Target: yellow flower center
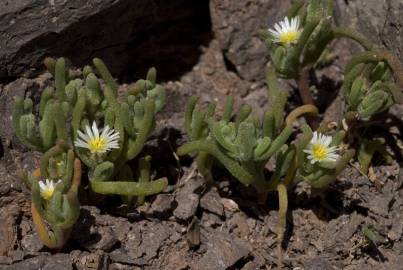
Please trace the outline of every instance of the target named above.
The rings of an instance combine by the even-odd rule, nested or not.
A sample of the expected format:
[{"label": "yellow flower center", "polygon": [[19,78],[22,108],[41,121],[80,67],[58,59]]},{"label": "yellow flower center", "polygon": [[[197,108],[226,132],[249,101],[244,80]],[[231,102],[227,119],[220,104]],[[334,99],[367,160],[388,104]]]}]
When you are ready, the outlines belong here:
[{"label": "yellow flower center", "polygon": [[289,31],[282,33],[279,37],[280,42],[286,45],[288,45],[294,42],[299,38],[300,32],[298,31]]},{"label": "yellow flower center", "polygon": [[46,188],[48,189],[44,189],[41,194],[44,199],[47,200],[51,199],[54,193],[55,189],[53,188]]},{"label": "yellow flower center", "polygon": [[314,144],[312,147],[312,153],[313,157],[317,160],[321,160],[325,159],[327,155],[327,151],[326,147],[320,144]]},{"label": "yellow flower center", "polygon": [[89,145],[89,149],[91,152],[92,153],[102,152],[106,147],[107,143],[105,139],[101,138],[97,138],[90,140],[88,144]]}]

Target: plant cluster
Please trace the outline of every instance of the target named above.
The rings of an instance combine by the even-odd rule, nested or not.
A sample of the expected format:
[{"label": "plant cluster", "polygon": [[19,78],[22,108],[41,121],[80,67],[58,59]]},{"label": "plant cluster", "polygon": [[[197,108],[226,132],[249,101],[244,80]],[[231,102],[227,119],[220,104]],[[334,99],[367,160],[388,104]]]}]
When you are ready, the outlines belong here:
[{"label": "plant cluster", "polygon": [[[82,176],[81,164],[86,164],[86,177],[89,183],[87,191],[81,190],[91,199],[97,201],[103,199],[103,195],[121,195],[124,202],[130,205],[134,200],[141,204],[146,196],[161,192],[167,185],[167,178],[153,180],[150,174],[150,156],[144,157],[138,160],[138,174],[134,173],[128,163],[139,155],[155,125],[155,116],[162,108],[165,102],[165,92],[161,85],[156,83],[156,68],[149,69],[145,80],[140,80],[133,84],[123,93],[118,92],[119,87],[102,61],[96,58],[92,61],[96,70],[103,80],[99,79],[91,66],[83,67],[82,75],[68,69],[64,58],[55,59],[47,58],[44,63],[55,79],[54,87],[48,87],[42,92],[38,111],[34,112],[32,99],[16,97],[13,115],[14,128],[19,139],[30,148],[42,152],[41,167],[32,174],[25,174],[23,178],[32,191],[32,215],[42,241],[49,247],[53,248],[62,246],[68,238],[71,229],[79,216],[80,206],[78,196],[78,190]],[[39,119],[34,116],[37,112]]]},{"label": "plant cluster", "polygon": [[[178,149],[178,155],[197,153],[197,163],[199,170],[209,182],[212,178],[211,170],[214,163],[224,167],[241,183],[255,187],[261,202],[265,202],[268,192],[277,190],[279,203],[278,240],[282,242],[288,203],[287,191],[300,181],[305,181],[310,185],[315,194],[322,194],[346,166],[356,153],[362,173],[366,173],[374,153],[378,151],[386,158],[391,159],[381,139],[366,138],[365,129],[374,124],[375,118],[379,116],[394,104],[403,102],[401,90],[403,86],[403,67],[390,52],[381,50],[372,44],[362,35],[344,27],[333,27],[332,20],[334,0],[310,0],[308,1],[295,1],[284,20],[275,24],[274,28],[260,31],[260,35],[266,45],[271,61],[271,66],[267,72],[268,99],[272,105],[261,120],[255,119],[249,106],[243,105],[236,116],[232,117],[233,99],[229,98],[225,106],[221,119],[217,120],[214,114],[215,105],[211,103],[205,111],[195,107],[196,97],[190,101],[186,114],[186,128],[190,141]],[[330,51],[330,43],[335,39],[343,37],[351,39],[359,43],[365,51],[353,57],[345,69],[345,78],[341,92],[344,99],[343,116],[337,123],[320,123],[309,83],[309,73],[319,65]],[[303,104],[285,117],[284,105],[287,101],[287,94],[277,86],[277,77],[295,80]],[[295,119],[305,113],[307,123],[294,130],[292,125]],[[271,160],[275,163],[275,170],[268,172],[265,165]],[[281,244],[278,249],[281,255]]]},{"label": "plant cluster", "polygon": [[[375,152],[381,153],[386,157],[390,156],[381,140],[366,138],[363,130],[374,123],[375,119],[387,111],[394,103],[402,103],[403,67],[390,52],[381,50],[369,42],[361,35],[347,28],[332,26],[333,0],[295,1],[285,19],[271,29],[261,31],[261,37],[265,41],[272,65],[267,72],[268,99],[272,106],[266,111],[261,119],[256,118],[249,105],[244,105],[234,114],[234,97],[229,97],[220,116],[216,112],[216,104],[212,103],[205,108],[198,106],[198,97],[191,97],[185,113],[185,125],[189,140],[176,151],[180,155],[196,153],[196,165],[208,184],[214,184],[213,166],[225,167],[231,175],[245,185],[250,185],[256,189],[260,203],[264,203],[270,192],[278,192],[279,208],[278,239],[282,242],[288,205],[287,192],[301,181],[308,183],[314,191],[321,193],[332,183],[356,154],[363,172],[367,171]],[[167,178],[151,180],[149,155],[139,159],[137,177],[128,163],[139,155],[155,125],[155,116],[165,104],[165,90],[156,83],[156,69],[150,69],[145,80],[139,80],[122,93],[103,62],[97,58],[93,61],[96,71],[90,66],[83,67],[82,74],[77,74],[68,69],[63,58],[56,60],[49,58],[44,62],[55,79],[54,87],[48,87],[43,91],[38,109],[35,113],[32,100],[16,98],[13,120],[16,134],[24,144],[35,150],[43,152],[40,168],[31,174],[26,174],[24,179],[32,191],[32,215],[42,240],[48,247],[59,247],[63,245],[79,215],[78,193],[82,176],[81,164],[86,165],[85,176],[88,180],[88,196],[94,199],[102,199],[104,195],[120,195],[125,203],[131,204],[137,196],[137,204],[144,203],[144,196],[161,192],[167,186]],[[344,81],[341,91],[344,101],[343,117],[336,123],[320,123],[318,110],[315,106],[308,78],[309,72],[317,66],[330,49],[330,41],[342,37],[349,38],[361,44],[365,51],[355,56],[346,67]],[[303,104],[290,112],[286,113],[287,92],[278,87],[278,78],[295,80]],[[303,115],[307,123],[297,125],[296,120]],[[270,172],[266,167],[268,161],[276,165]],[[40,115],[38,122],[34,114]]]}]

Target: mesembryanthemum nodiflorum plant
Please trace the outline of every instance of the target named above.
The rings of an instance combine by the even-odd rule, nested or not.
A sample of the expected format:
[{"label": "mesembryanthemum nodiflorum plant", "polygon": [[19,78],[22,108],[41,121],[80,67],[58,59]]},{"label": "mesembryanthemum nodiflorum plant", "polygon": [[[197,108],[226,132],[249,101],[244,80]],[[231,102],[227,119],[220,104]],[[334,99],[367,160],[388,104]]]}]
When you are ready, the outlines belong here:
[{"label": "mesembryanthemum nodiflorum plant", "polygon": [[[47,87],[42,93],[37,112],[31,99],[16,97],[13,115],[14,128],[19,139],[31,149],[43,152],[40,170],[36,170],[32,175],[25,175],[24,180],[31,189],[33,205],[32,209],[33,217],[42,241],[49,247],[53,248],[63,246],[79,214],[79,204],[77,192],[81,177],[81,162],[87,166],[90,195],[101,198],[93,194],[102,194],[121,195],[125,203],[131,204],[137,195],[137,203],[142,203],[145,196],[161,192],[167,186],[167,178],[153,180],[150,171],[150,157],[147,156],[138,160],[138,177],[127,163],[138,156],[155,126],[155,116],[165,104],[165,92],[162,86],[156,83],[156,68],[149,69],[146,80],[140,80],[129,86],[122,96],[118,97],[119,87],[103,62],[96,58],[93,62],[96,72],[89,66],[84,67],[82,74],[67,69],[65,58],[56,59],[47,58],[44,63],[55,79],[54,86]],[[52,229],[47,232],[46,223]],[[99,79],[96,74],[100,74],[103,80]]]}]

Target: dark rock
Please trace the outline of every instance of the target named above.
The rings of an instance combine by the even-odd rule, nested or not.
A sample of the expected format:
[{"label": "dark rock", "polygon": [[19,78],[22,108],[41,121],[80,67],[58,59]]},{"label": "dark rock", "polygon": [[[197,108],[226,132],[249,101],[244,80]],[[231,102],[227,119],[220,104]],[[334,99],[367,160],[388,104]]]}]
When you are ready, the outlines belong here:
[{"label": "dark rock", "polygon": [[153,215],[164,216],[168,216],[170,211],[172,210],[174,202],[174,197],[170,194],[158,194],[153,202],[151,206],[151,210]]},{"label": "dark rock", "polygon": [[110,259],[114,262],[141,266],[150,264],[150,261],[156,257],[163,246],[170,242],[170,236],[175,233],[171,227],[166,224],[162,224],[150,222],[138,222],[135,227],[127,233],[126,239],[123,239],[120,248],[115,250],[110,253]]},{"label": "dark rock", "polygon": [[307,270],[332,270],[334,269],[330,263],[323,258],[319,257],[314,258],[310,259],[309,259],[304,262],[304,269]]},{"label": "dark rock", "polygon": [[370,211],[377,215],[384,216],[382,217],[386,217],[389,215],[389,211],[392,200],[394,200],[394,194],[388,194],[390,195],[384,194],[377,194],[376,196],[372,196],[372,197],[368,202],[367,204],[364,204]]},{"label": "dark rock", "polygon": [[110,253],[109,254],[110,259],[113,263],[114,262],[121,264],[127,264],[132,265],[137,263],[137,261],[128,256],[126,251],[125,251],[121,249],[117,249],[119,250],[115,250]]},{"label": "dark rock", "polygon": [[210,212],[218,215],[219,216],[223,216],[224,214],[223,206],[221,202],[221,198],[217,191],[216,190],[212,188],[201,197],[200,202],[200,207]]},{"label": "dark rock", "polygon": [[241,270],[252,270],[261,269],[261,265],[258,265],[256,262],[252,261],[253,262],[248,262],[243,266]]},{"label": "dark rock", "polygon": [[177,202],[177,206],[173,213],[176,218],[180,220],[187,220],[193,216],[196,212],[197,208],[199,204],[200,194],[200,188],[204,185],[204,180],[200,178],[192,178],[187,181],[184,186],[179,189],[175,196],[175,201]]},{"label": "dark rock", "polygon": [[72,264],[70,260],[69,254],[64,254],[61,253],[53,255],[43,255],[32,258],[27,259],[21,262],[16,263],[8,266],[4,266],[0,269],[5,270],[22,270],[20,269],[29,270],[39,270],[37,269],[46,270],[72,270],[73,268]]},{"label": "dark rock", "polygon": [[227,221],[228,226],[230,227],[232,231],[238,235],[241,239],[246,239],[249,234],[249,228],[246,217],[245,216],[243,213],[235,213],[231,219]]},{"label": "dark rock", "polygon": [[251,81],[262,80],[265,76],[265,66],[268,60],[265,56],[266,50],[265,46],[261,40],[257,37],[258,30],[263,29],[267,29],[284,16],[286,10],[289,6],[291,1],[258,0],[254,1],[212,0],[210,3],[210,9],[214,33],[230,65],[234,68],[241,78]]},{"label": "dark rock", "polygon": [[[80,245],[86,249],[93,251],[98,250],[108,251],[119,241],[116,228],[115,226],[107,226],[112,223],[114,218],[108,215],[100,215],[98,210],[93,207],[87,207],[82,209],[80,217],[73,230],[71,237],[75,239]],[[125,226],[119,226],[118,221],[120,220],[116,220],[115,223],[116,226],[124,230]]]},{"label": "dark rock", "polygon": [[160,224],[154,223],[142,228],[141,239],[141,243],[138,251],[133,251],[133,247],[126,243],[126,247],[129,251],[128,255],[134,258],[138,258],[138,255],[141,251],[141,258],[147,262],[151,259],[156,257],[159,251],[165,240],[167,240],[171,234],[170,228],[165,224]]},{"label": "dark rock", "polygon": [[221,232],[214,231],[213,233],[206,232],[206,240],[207,252],[203,255],[201,259],[194,263],[191,269],[200,270],[208,269],[211,270],[224,270],[234,266],[237,262],[249,256],[250,252],[250,247],[247,243],[232,235]]},{"label": "dark rock", "polygon": [[181,74],[183,68],[189,69],[197,62],[199,54],[199,46],[210,39],[210,24],[208,12],[208,1],[198,1],[194,3],[186,0],[155,1],[151,3],[146,0],[136,1],[134,5],[132,0],[79,0],[63,1],[55,0],[51,1],[43,0],[36,1],[16,0],[16,1],[0,1],[0,78],[16,77],[22,74],[31,74],[42,67],[41,62],[45,56],[65,56],[71,59],[75,65],[80,66],[88,63],[95,55],[104,59],[115,75],[123,76],[144,75],[147,68],[154,65],[167,76]]},{"label": "dark rock", "polygon": [[403,61],[403,32],[402,28],[403,22],[403,18],[401,15],[403,11],[403,4],[401,0],[396,0],[380,1],[376,0],[360,1],[351,1],[337,0],[337,16],[335,16],[336,22],[342,26],[347,26],[360,32],[375,44],[384,46],[393,51]]},{"label": "dark rock", "polygon": [[[355,212],[348,216],[343,215],[336,219],[330,221],[323,235],[322,235],[324,243],[325,248],[327,249],[348,251],[353,245],[352,238],[355,233],[360,229],[360,225],[364,222],[364,217]],[[337,235],[337,237],[333,236]]]},{"label": "dark rock", "polygon": [[203,212],[201,219],[201,223],[203,224],[203,227],[212,227],[214,228],[219,226],[223,224],[224,221],[220,217],[215,214],[208,212]]}]

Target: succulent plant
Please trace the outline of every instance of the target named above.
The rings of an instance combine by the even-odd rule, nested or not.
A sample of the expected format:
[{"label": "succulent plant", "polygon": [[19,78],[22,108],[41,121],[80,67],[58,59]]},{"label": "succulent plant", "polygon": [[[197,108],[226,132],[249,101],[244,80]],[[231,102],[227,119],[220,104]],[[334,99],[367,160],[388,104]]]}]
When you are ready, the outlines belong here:
[{"label": "succulent plant", "polygon": [[355,154],[355,150],[351,149],[346,150],[342,150],[340,146],[345,136],[345,131],[337,131],[332,137],[316,131],[312,132],[311,128],[307,125],[304,125],[299,138],[294,142],[296,154],[295,156],[296,168],[296,181],[304,181],[310,184],[315,190],[322,190],[328,187],[336,178],[345,167]]},{"label": "succulent plant", "polygon": [[260,33],[267,46],[272,63],[276,70],[282,77],[289,78],[298,78],[301,69],[308,65],[314,64],[319,58],[326,47],[333,38],[332,27],[332,23],[333,1],[311,0],[306,3],[302,1],[295,1],[294,5],[291,7],[283,21],[275,25],[273,29],[269,29],[269,31],[263,30]]},{"label": "succulent plant", "polygon": [[[38,232],[39,237],[48,248],[58,248],[62,247],[69,237],[72,228],[79,216],[80,210],[80,204],[78,198],[78,190],[81,179],[81,163],[74,155],[73,151],[66,145],[64,141],[58,141],[56,145],[48,150],[41,158],[40,169],[36,170],[32,175],[25,175],[23,180],[28,184],[32,191],[32,206],[31,208],[33,220]],[[48,224],[50,230],[46,229]]]},{"label": "succulent plant", "polygon": [[[200,171],[208,181],[212,181],[211,167],[214,159],[219,161],[234,177],[244,184],[253,186],[264,193],[277,187],[272,183],[277,183],[288,164],[284,162],[290,154],[287,150],[286,143],[293,130],[291,125],[284,126],[284,108],[287,97],[286,92],[278,90],[275,74],[269,74],[268,81],[270,88],[269,94],[273,99],[274,106],[265,113],[261,122],[251,115],[252,108],[248,105],[243,105],[234,119],[231,118],[233,109],[234,99],[229,97],[225,105],[222,117],[219,121],[214,118],[215,104],[210,104],[206,110],[202,110],[196,107],[197,97],[191,98],[186,110],[185,124],[190,141],[178,149],[178,154],[182,155],[194,152],[198,152],[197,163]],[[278,160],[285,163],[282,170],[275,175],[271,181],[266,181],[264,174],[264,167],[268,160],[276,155]]]},{"label": "succulent plant", "polygon": [[[55,79],[54,87],[48,87],[42,92],[38,112],[34,110],[32,100],[28,98],[24,100],[16,96],[13,117],[14,128],[19,139],[31,149],[43,152],[40,171],[24,178],[31,190],[33,203],[32,214],[42,241],[50,248],[62,247],[79,215],[79,203],[77,197],[77,191],[81,177],[81,162],[88,167],[90,194],[121,195],[125,203],[131,204],[136,196],[138,205],[144,202],[144,197],[161,192],[167,186],[167,178],[153,180],[150,171],[150,157],[139,158],[138,177],[134,176],[131,168],[127,163],[138,156],[155,126],[155,116],[165,104],[165,92],[161,85],[156,84],[156,68],[151,68],[147,74],[147,78],[130,85],[122,97],[118,97],[118,86],[104,63],[96,57],[93,62],[95,69],[101,76],[103,81],[99,79],[91,66],[85,66],[81,75],[68,69],[64,58],[57,59],[47,58],[44,63]],[[47,232],[45,222],[50,225],[51,231]]]},{"label": "succulent plant", "polygon": [[362,120],[368,120],[373,116],[383,111],[386,111],[389,107],[395,103],[399,103],[403,102],[403,96],[399,88],[392,80],[392,73],[386,62],[355,63],[355,59],[352,59],[345,72],[345,80],[342,89],[342,93],[346,102],[346,114],[351,115]]},{"label": "succulent plant", "polygon": [[[385,153],[385,148],[380,147],[379,143],[375,146],[369,146],[371,139],[363,137],[363,130],[371,124],[371,118],[387,110],[391,105],[403,102],[403,95],[401,91],[403,84],[403,67],[397,58],[388,51],[379,49],[360,34],[346,27],[333,26],[332,21],[334,1],[330,0],[294,1],[285,18],[270,29],[260,31],[261,38],[265,41],[268,53],[271,59],[271,69],[268,73],[274,73],[285,79],[295,79],[303,104],[314,104],[309,81],[310,71],[318,65],[329,51],[328,44],[333,40],[339,38],[348,38],[360,44],[365,51],[354,56],[346,67],[345,72],[345,80],[341,91],[345,101],[344,120],[340,120],[339,127],[342,122],[350,128],[347,135],[349,144],[357,149],[362,171],[366,172],[374,151]],[[318,128],[320,123],[319,118],[307,116],[307,120],[312,129]],[[361,142],[366,142],[367,146],[361,146]],[[366,149],[370,150],[367,154]]]}]

